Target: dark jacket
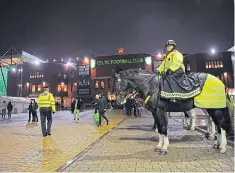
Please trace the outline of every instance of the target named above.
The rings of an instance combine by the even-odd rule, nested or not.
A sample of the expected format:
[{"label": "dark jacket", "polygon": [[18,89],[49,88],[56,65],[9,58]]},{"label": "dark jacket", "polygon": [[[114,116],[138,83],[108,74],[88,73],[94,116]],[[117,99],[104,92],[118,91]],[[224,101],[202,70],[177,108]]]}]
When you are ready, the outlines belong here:
[{"label": "dark jacket", "polygon": [[10,103],[8,103],[7,108],[8,111],[12,111],[13,107],[14,106]]},{"label": "dark jacket", "polygon": [[33,102],[35,103],[32,103],[32,111],[36,111],[38,109],[38,105],[37,102]]},{"label": "dark jacket", "polygon": [[128,98],[126,102],[126,105],[127,109],[132,109],[133,105],[133,99]]},{"label": "dark jacket", "polygon": [[28,109],[30,111],[32,111],[32,103],[30,103]]},{"label": "dark jacket", "polygon": [[71,105],[71,112],[74,112],[75,108],[76,109],[80,110],[82,103],[79,99],[77,105],[76,104],[76,100],[74,100]]},{"label": "dark jacket", "polygon": [[98,107],[98,111],[101,112],[105,112],[104,108],[105,109],[107,109],[107,99],[104,97],[103,97],[99,100]]}]

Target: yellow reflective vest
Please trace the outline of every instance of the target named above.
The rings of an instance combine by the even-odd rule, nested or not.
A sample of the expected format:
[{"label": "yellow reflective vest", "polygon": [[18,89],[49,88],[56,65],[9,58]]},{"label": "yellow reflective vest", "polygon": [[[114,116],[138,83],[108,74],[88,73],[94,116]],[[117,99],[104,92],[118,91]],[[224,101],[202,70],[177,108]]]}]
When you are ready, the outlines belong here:
[{"label": "yellow reflective vest", "polygon": [[55,101],[53,96],[54,95],[46,91],[42,93],[41,93],[38,98],[38,104],[39,108],[47,108],[51,107],[52,108],[52,112],[55,112],[56,110],[55,105]]},{"label": "yellow reflective vest", "polygon": [[175,50],[173,50],[173,51],[168,54],[167,54],[165,58],[161,64],[157,69],[158,72],[161,73],[165,72],[166,74],[167,70],[172,70],[174,72],[178,70],[180,68],[182,68],[185,72],[185,67],[183,61],[183,56],[179,51]]}]

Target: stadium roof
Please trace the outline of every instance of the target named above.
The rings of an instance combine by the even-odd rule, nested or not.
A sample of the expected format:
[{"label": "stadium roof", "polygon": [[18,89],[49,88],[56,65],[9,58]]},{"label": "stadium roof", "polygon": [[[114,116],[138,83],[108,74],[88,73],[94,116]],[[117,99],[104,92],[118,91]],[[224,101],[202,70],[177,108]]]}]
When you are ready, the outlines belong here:
[{"label": "stadium roof", "polygon": [[19,52],[13,47],[12,46],[9,50],[2,55],[0,57],[0,65],[4,67],[7,66],[19,64],[23,62],[34,63],[36,61],[40,63],[44,63],[47,62],[39,58],[24,51],[23,50],[21,54],[17,53]]}]

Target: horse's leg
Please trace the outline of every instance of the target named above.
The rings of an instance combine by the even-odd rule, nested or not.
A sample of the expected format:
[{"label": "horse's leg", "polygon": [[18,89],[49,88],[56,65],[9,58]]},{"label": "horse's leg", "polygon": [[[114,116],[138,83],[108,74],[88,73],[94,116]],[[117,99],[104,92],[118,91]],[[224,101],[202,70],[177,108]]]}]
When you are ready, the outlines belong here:
[{"label": "horse's leg", "polygon": [[152,112],[152,115],[154,119],[154,123],[152,129],[154,131],[156,131],[157,127],[157,116],[155,112]]},{"label": "horse's leg", "polygon": [[209,116],[210,120],[210,125],[211,125],[210,129],[209,140],[214,140],[215,138],[215,125],[211,118]]},{"label": "horse's leg", "polygon": [[219,149],[220,147],[220,153],[223,153],[221,154],[226,153],[227,149],[226,151],[227,140],[226,135],[226,130],[225,130],[221,128],[221,140],[219,141],[221,141],[220,145]]},{"label": "horse's leg", "polygon": [[157,146],[156,147],[156,151],[161,150],[163,145],[163,137],[162,132],[160,126],[159,119],[158,121],[158,117],[155,113],[156,117],[155,116],[156,121],[156,125],[155,123],[156,127],[156,131],[157,129],[159,134],[158,137],[159,135],[159,141]]},{"label": "horse's leg", "polygon": [[190,131],[195,131],[196,121],[196,112],[195,108],[189,111],[186,112],[189,114],[190,118]]},{"label": "horse's leg", "polygon": [[[169,141],[167,132],[168,122],[168,118],[169,117],[165,116],[160,118],[162,118],[162,121],[161,130],[163,134],[163,146],[160,154],[165,155],[168,153],[168,149]],[[165,115],[164,113],[163,115]]]},{"label": "horse's leg", "polygon": [[221,141],[221,130],[219,122],[219,118],[217,114],[216,110],[208,109],[207,112],[209,116],[210,116],[214,123],[217,128],[217,139],[213,146],[213,148],[218,149],[220,147]]},{"label": "horse's leg", "polygon": [[213,148],[218,149],[219,149],[221,142],[221,129],[218,125],[217,127],[217,139],[215,143],[214,144]]},{"label": "horse's leg", "polygon": [[221,137],[220,150],[221,148],[220,153],[226,153],[227,138],[226,137],[226,131],[231,130],[230,128],[231,122],[230,116],[229,114],[229,110],[226,106],[226,108],[222,109],[221,110],[220,116],[223,116],[222,120],[220,124],[221,132]]},{"label": "horse's leg", "polygon": [[207,123],[207,131],[205,135],[206,138],[210,140],[214,140],[215,138],[215,125],[212,119],[208,113],[206,109],[202,109],[202,110],[204,113],[206,117]]},{"label": "horse's leg", "polygon": [[169,142],[167,134],[168,118],[168,116],[166,114],[166,105],[163,101],[159,101],[156,113],[157,117],[157,122],[159,126],[158,131],[159,129],[159,134],[161,134],[163,139],[163,144],[160,154],[164,155],[168,153],[167,146],[168,148]]},{"label": "horse's leg", "polygon": [[183,127],[187,129],[189,125],[188,126],[188,121],[189,117],[187,113],[188,112],[184,112],[182,113],[182,117],[183,121],[182,119],[183,125]]}]

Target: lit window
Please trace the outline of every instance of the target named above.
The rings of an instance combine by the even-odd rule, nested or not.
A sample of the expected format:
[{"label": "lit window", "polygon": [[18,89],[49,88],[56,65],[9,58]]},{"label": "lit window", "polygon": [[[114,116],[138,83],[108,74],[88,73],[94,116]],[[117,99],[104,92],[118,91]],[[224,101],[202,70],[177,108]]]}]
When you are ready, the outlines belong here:
[{"label": "lit window", "polygon": [[95,82],[95,88],[98,89],[99,87],[99,81],[97,79]]},{"label": "lit window", "polygon": [[224,62],[220,61],[220,68],[223,68],[223,63]]},{"label": "lit window", "polygon": [[105,88],[105,84],[103,80],[102,79],[100,86],[101,84],[100,88],[101,86],[101,89],[104,89]]},{"label": "lit window", "polygon": [[61,85],[58,85],[57,89],[59,93],[61,90]]},{"label": "lit window", "polygon": [[42,87],[41,85],[38,85],[38,91],[41,91]]},{"label": "lit window", "polygon": [[186,70],[189,71],[190,71],[190,64],[187,64],[186,66]]},{"label": "lit window", "polygon": [[67,92],[67,85],[63,85],[63,91],[66,92]]},{"label": "lit window", "polygon": [[32,93],[36,92],[35,91],[35,85],[32,85]]},{"label": "lit window", "polygon": [[209,68],[211,68],[211,62],[209,62]]},{"label": "lit window", "polygon": [[223,68],[223,62],[221,61],[210,61],[206,62],[205,66],[207,67],[205,68]]},{"label": "lit window", "polygon": [[215,68],[214,63],[214,61],[211,61],[211,68]]}]

